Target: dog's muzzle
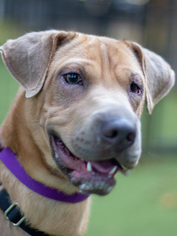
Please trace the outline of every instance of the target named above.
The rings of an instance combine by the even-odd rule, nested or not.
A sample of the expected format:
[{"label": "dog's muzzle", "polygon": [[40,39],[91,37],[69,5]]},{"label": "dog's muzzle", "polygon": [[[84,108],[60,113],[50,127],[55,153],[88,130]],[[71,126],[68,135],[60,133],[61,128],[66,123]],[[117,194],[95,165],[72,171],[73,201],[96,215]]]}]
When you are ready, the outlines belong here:
[{"label": "dog's muzzle", "polygon": [[137,164],[140,154],[140,140],[139,136],[140,122],[136,116],[128,116],[104,114],[98,114],[88,123],[76,128],[71,138],[71,147],[65,145],[65,141],[54,128],[48,130],[52,155],[57,165],[60,169],[67,177],[71,183],[79,188],[79,191],[87,194],[94,193],[101,195],[108,194],[112,189],[116,183],[114,178],[115,174],[119,171],[126,175],[127,170],[132,168]]}]

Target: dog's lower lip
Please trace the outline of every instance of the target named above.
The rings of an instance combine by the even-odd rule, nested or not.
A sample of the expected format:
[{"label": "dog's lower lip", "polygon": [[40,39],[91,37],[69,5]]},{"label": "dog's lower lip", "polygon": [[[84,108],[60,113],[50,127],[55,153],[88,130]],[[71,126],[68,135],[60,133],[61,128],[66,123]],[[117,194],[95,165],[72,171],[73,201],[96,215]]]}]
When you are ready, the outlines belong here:
[{"label": "dog's lower lip", "polygon": [[[79,185],[86,186],[85,184],[82,184],[87,182],[87,186],[90,182],[96,181],[98,187],[98,182],[99,182],[103,183],[100,185],[104,186],[103,182],[106,183],[107,189],[111,189],[110,187],[115,185],[114,175],[119,171],[121,171],[124,175],[124,171],[120,164],[114,159],[113,158],[108,160],[100,161],[87,161],[74,155],[66,146],[58,135],[53,135],[53,134],[49,136],[50,138],[51,147],[53,156],[58,166],[61,170],[69,179],[72,183],[73,184],[79,187]],[[108,194],[106,193],[101,193],[101,195]],[[89,190],[93,192],[97,190]]]}]

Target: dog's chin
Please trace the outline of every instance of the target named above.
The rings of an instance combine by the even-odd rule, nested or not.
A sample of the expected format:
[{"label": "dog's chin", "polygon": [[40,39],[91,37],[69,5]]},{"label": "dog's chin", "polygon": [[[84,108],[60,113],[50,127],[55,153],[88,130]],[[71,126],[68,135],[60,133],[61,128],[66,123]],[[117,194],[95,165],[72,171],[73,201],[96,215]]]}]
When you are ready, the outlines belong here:
[{"label": "dog's chin", "polygon": [[116,183],[114,176],[119,171],[125,174],[125,171],[116,159],[112,158],[107,160],[93,161],[84,160],[84,158],[81,158],[74,155],[66,146],[58,135],[49,133],[49,137],[50,143],[52,156],[55,161],[57,166],[63,173],[65,175],[72,185],[77,186],[80,192],[86,194],[91,194],[106,195],[112,190]]}]

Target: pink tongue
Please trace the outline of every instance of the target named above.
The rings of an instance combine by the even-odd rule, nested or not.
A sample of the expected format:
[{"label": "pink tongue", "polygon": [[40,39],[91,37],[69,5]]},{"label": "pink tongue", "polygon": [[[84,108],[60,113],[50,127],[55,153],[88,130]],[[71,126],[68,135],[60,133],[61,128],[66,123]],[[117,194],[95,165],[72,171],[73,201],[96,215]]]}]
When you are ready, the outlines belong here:
[{"label": "pink tongue", "polygon": [[103,161],[95,162],[91,161],[90,163],[91,163],[92,168],[101,173],[102,173],[106,174],[110,172],[114,166],[110,161]]},{"label": "pink tongue", "polygon": [[[64,165],[69,168],[76,171],[87,171],[87,165],[88,161],[84,161],[79,158],[71,153],[69,150],[60,139],[57,139],[53,137],[52,142],[53,140],[53,145],[57,154]],[[109,174],[109,173],[113,168],[116,164],[114,164],[110,161],[112,160],[105,160],[101,161],[90,161],[91,166],[93,171],[103,174]]]}]

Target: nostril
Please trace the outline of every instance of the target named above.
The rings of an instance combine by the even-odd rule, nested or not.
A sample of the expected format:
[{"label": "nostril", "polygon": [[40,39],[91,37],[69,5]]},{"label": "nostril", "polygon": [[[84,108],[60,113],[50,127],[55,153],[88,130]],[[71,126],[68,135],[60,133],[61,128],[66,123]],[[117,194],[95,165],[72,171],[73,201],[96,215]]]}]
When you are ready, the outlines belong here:
[{"label": "nostril", "polygon": [[118,119],[114,120],[110,120],[104,123],[104,124],[102,127],[102,136],[105,141],[112,145],[112,148],[116,148],[116,150],[122,150],[132,145],[133,145],[134,142],[136,137],[136,129],[134,125],[130,120],[126,119]]},{"label": "nostril", "polygon": [[105,137],[109,138],[113,139],[111,138],[116,138],[118,134],[118,131],[116,130],[112,130],[110,129],[105,132]]},{"label": "nostril", "polygon": [[135,132],[131,132],[126,136],[128,137],[126,137],[129,142],[134,142],[135,138]]}]

